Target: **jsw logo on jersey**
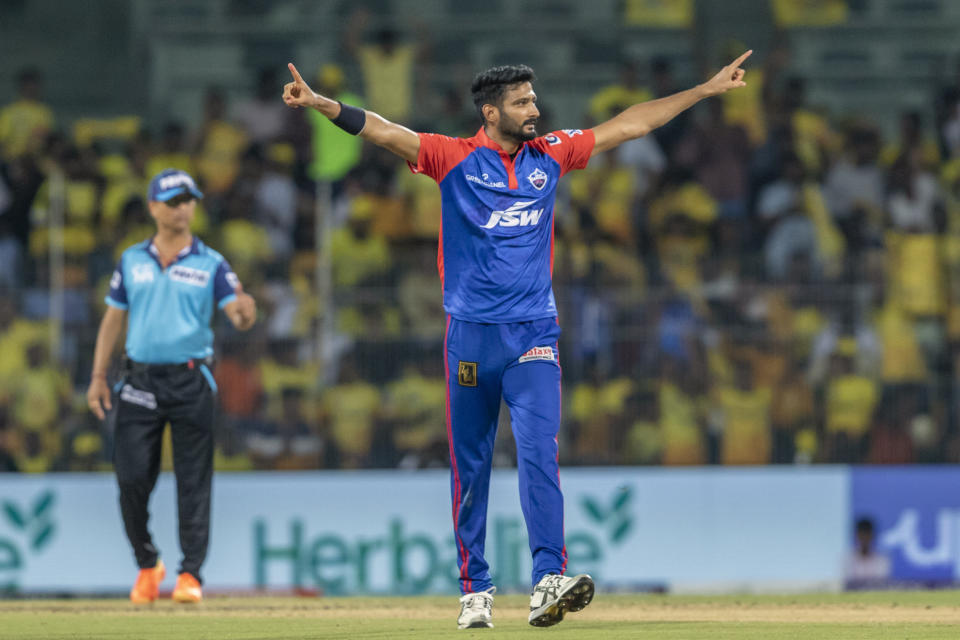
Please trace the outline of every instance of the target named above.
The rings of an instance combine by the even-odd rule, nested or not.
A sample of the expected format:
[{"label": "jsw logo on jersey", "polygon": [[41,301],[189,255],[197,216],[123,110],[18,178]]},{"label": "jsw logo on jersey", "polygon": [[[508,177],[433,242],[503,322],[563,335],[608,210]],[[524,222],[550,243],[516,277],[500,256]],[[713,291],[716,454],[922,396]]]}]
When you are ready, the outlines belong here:
[{"label": "jsw logo on jersey", "polygon": [[530,201],[520,201],[516,202],[505,210],[501,211],[493,211],[488,221],[481,228],[490,229],[498,225],[502,227],[531,226],[537,225],[544,211],[544,208],[536,209],[527,209],[530,205],[534,204],[536,200]]}]

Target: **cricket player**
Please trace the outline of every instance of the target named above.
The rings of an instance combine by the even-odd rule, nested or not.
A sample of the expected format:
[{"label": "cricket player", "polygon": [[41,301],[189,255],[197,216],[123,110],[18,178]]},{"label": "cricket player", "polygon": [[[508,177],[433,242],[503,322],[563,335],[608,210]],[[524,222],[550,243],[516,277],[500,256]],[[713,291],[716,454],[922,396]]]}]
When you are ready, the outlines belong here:
[{"label": "cricket player", "polygon": [[[210,323],[215,306],[223,310],[237,330],[250,330],[256,319],[255,300],[246,293],[224,257],[194,237],[189,229],[201,194],[190,174],[169,168],[153,177],[148,188],[149,210],[157,225],[156,235],[125,250],[112,277],[106,299],[107,309],[99,329],[87,397],[90,410],[100,419],[116,405],[110,416],[115,425],[114,463],[119,487],[121,515],[140,570],[129,597],[136,604],[156,601],[166,571],[147,526],[149,498],[158,477],[163,429],[170,421],[178,501],[179,535],[183,558],[172,597],[177,603],[196,603],[202,599],[200,570],[208,547],[213,461],[213,419],[216,385],[209,367],[213,353],[213,334]],[[105,376],[116,341],[126,326],[126,361],[121,378],[111,391]]]},{"label": "cricket player", "polygon": [[559,179],[570,170],[584,168],[592,156],[647,134],[705,98],[745,85],[741,66],[753,51],[747,51],[702,85],[663,98],[637,104],[590,130],[566,129],[539,136],[536,127],[539,114],[533,72],[527,65],[494,67],[477,75],[470,90],[483,125],[474,137],[464,139],[413,131],[371,112],[345,105],[312,91],[292,64],[288,65],[293,78],[282,90],[287,106],[314,108],[342,129],[389,150],[406,160],[413,172],[427,174],[439,184],[443,201],[438,264],[447,316],[445,346],[447,381],[447,425],[451,464],[452,512],[462,595],[458,628],[492,628],[493,587],[484,553],[489,480],[501,396],[508,405],[517,446],[520,496],[533,562],[529,624],[548,627],[561,621],[566,613],[584,609],[594,596],[594,583],[589,575],[564,576],[567,558],[564,542],[563,500],[559,482],[557,437],[561,414],[561,374],[557,345],[560,331],[552,285],[554,202]]}]

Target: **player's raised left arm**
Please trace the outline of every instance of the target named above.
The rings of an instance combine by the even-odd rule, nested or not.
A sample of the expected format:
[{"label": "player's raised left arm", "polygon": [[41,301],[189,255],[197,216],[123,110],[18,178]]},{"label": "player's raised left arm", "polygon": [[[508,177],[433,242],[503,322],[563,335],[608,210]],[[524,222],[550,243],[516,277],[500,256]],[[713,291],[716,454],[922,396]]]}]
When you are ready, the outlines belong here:
[{"label": "player's raised left arm", "polygon": [[356,130],[350,130],[354,124],[352,120],[344,126],[338,122],[343,116],[340,102],[314,92],[303,79],[293,64],[288,62],[288,67],[293,77],[293,81],[285,85],[283,93],[283,101],[290,107],[309,107],[315,109],[346,130],[385,148],[411,163],[417,163],[420,146],[420,138],[415,132],[401,125],[392,122],[370,110],[360,110],[353,107],[344,107],[361,118],[362,125],[356,126]]},{"label": "player's raised left arm", "polygon": [[634,105],[611,119],[593,128],[595,143],[592,154],[596,154],[613,148],[628,140],[640,137],[665,124],[682,112],[705,98],[721,94],[731,89],[745,86],[744,78],[745,70],[739,66],[753,53],[750,49],[721,70],[708,81],[690,89],[662,98]]}]

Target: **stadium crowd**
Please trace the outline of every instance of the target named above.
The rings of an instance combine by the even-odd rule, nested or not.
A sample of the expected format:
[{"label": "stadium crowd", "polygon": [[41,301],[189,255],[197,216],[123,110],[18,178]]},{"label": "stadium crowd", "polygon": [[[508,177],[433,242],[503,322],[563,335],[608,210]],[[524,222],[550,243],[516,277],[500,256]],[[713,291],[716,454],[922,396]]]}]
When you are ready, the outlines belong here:
[{"label": "stadium crowd", "polygon": [[[806,101],[804,80],[789,73],[789,49],[778,46],[749,71],[749,87],[713,100],[565,177],[556,208],[554,282],[564,331],[560,346],[565,385],[561,456],[566,465],[641,465],[959,462],[960,458],[960,117],[960,84],[931,88],[931,114],[903,113],[898,133],[886,136],[866,117],[834,117]],[[41,73],[25,68],[18,77],[18,98],[0,112],[0,470],[29,472],[109,469],[110,429],[87,412],[84,394],[107,283],[122,249],[152,234],[144,197],[148,177],[169,166],[195,175],[206,195],[198,208],[195,233],[219,248],[263,307],[256,329],[244,337],[218,322],[216,377],[220,389],[217,470],[441,467],[448,464],[442,349],[444,317],[436,268],[439,192],[432,180],[413,174],[396,158],[339,131],[319,114],[288,110],[279,98],[283,68],[260,71],[250,97],[231,102],[223,88],[208,89],[200,122],[169,122],[153,132],[136,116],[77,120],[65,128],[44,100]],[[318,91],[385,114],[418,130],[470,136],[480,123],[459,86],[414,109],[417,49],[384,30],[368,45],[358,36],[345,48],[358,75],[324,64],[312,79]],[[595,124],[633,103],[679,90],[669,59],[623,63],[619,81],[590,96],[583,122],[552,122],[548,86],[537,87],[545,106],[538,131]],[[509,428],[498,437],[499,464],[514,464]],[[63,287],[63,324],[52,322],[54,285]],[[329,297],[318,279],[329,264]],[[62,247],[63,264],[50,259],[52,247]]]}]

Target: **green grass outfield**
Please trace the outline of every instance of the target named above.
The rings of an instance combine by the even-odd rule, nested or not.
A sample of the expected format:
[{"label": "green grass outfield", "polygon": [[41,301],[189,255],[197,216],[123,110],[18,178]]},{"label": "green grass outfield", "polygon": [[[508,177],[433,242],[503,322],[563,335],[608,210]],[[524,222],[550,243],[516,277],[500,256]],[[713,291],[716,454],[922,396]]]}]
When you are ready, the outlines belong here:
[{"label": "green grass outfield", "polygon": [[599,595],[585,611],[568,615],[560,625],[543,629],[530,627],[526,622],[528,599],[522,595],[496,596],[493,629],[457,631],[455,621],[458,610],[457,597],[337,598],[209,597],[199,605],[176,605],[167,599],[148,606],[135,606],[124,600],[0,600],[0,639],[140,639],[145,640],[262,639],[459,638],[502,637],[601,640],[659,638],[691,640],[818,638],[831,639],[960,639],[960,591],[917,591],[783,596],[719,596]]}]

